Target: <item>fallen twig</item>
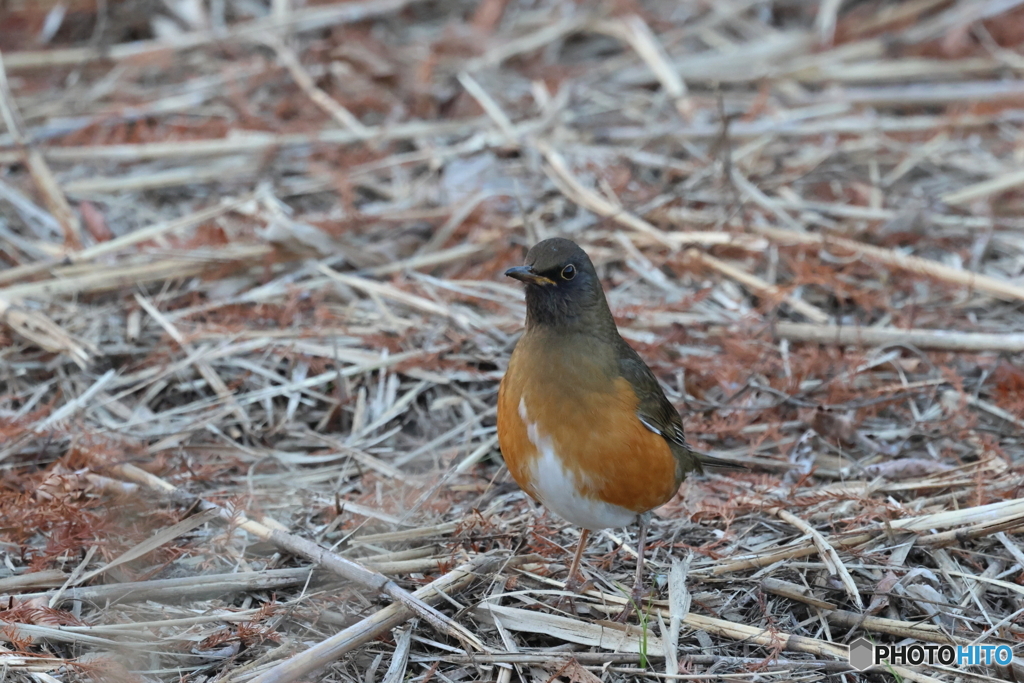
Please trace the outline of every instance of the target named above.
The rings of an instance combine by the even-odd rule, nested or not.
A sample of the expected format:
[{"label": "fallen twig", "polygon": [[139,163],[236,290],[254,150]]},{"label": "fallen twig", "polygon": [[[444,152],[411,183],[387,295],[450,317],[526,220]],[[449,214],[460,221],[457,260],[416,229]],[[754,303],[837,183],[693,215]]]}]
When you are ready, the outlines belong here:
[{"label": "fallen twig", "polygon": [[[403,622],[411,616],[410,609],[395,602],[368,617],[252,679],[251,683],[290,683],[319,669],[347,652]],[[479,555],[442,576],[412,594],[415,599],[426,604],[438,601],[446,593],[458,591],[482,575],[488,574],[509,558],[496,555]]]}]

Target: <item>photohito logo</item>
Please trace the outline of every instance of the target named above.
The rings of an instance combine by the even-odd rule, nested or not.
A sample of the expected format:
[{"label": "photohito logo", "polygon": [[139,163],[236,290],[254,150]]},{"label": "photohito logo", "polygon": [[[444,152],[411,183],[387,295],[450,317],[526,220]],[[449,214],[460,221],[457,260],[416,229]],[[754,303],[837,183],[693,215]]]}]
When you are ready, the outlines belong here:
[{"label": "photohito logo", "polygon": [[1012,660],[1012,648],[1008,645],[967,645],[929,644],[917,643],[906,645],[876,645],[864,638],[859,638],[850,644],[850,664],[855,670],[862,671],[874,665],[884,664],[895,665],[906,665],[937,664],[961,667],[975,665],[1008,665]]}]

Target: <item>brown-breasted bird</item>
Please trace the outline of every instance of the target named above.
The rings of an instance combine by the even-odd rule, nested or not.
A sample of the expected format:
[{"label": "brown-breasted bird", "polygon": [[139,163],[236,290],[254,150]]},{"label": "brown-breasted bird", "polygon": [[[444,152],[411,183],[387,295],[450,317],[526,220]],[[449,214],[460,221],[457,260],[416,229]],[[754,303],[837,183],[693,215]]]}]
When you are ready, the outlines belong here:
[{"label": "brown-breasted bird", "polygon": [[578,245],[567,239],[555,238],[542,241],[528,251],[525,265],[508,269],[505,274],[526,283],[526,329],[512,354],[498,393],[497,428],[501,451],[510,472],[522,489],[558,516],[583,529],[569,572],[569,585],[579,587],[576,579],[584,547],[591,530],[620,527],[639,521],[638,556],[632,602],[639,605],[649,512],[672,498],[689,471],[701,472],[703,464],[728,464],[694,452],[686,445],[681,418],[644,360],[620,337],[592,261]]}]

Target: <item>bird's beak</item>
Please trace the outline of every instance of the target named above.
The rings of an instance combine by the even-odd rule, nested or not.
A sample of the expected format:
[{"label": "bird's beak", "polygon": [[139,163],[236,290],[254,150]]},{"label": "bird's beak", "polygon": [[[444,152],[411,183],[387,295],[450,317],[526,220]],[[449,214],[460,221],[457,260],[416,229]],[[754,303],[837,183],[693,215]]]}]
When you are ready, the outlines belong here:
[{"label": "bird's beak", "polygon": [[505,275],[521,281],[528,284],[540,285],[544,286],[557,284],[552,280],[539,274],[530,266],[516,266],[505,271]]}]

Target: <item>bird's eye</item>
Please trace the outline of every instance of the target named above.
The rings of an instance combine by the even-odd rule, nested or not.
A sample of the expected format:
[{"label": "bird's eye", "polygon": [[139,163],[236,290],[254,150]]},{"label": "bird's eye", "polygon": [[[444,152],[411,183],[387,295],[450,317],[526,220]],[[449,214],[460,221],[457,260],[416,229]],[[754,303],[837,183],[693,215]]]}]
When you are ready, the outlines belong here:
[{"label": "bird's eye", "polygon": [[571,280],[575,277],[576,273],[576,269],[574,265],[568,264],[562,269],[561,274],[562,279],[567,280]]}]

